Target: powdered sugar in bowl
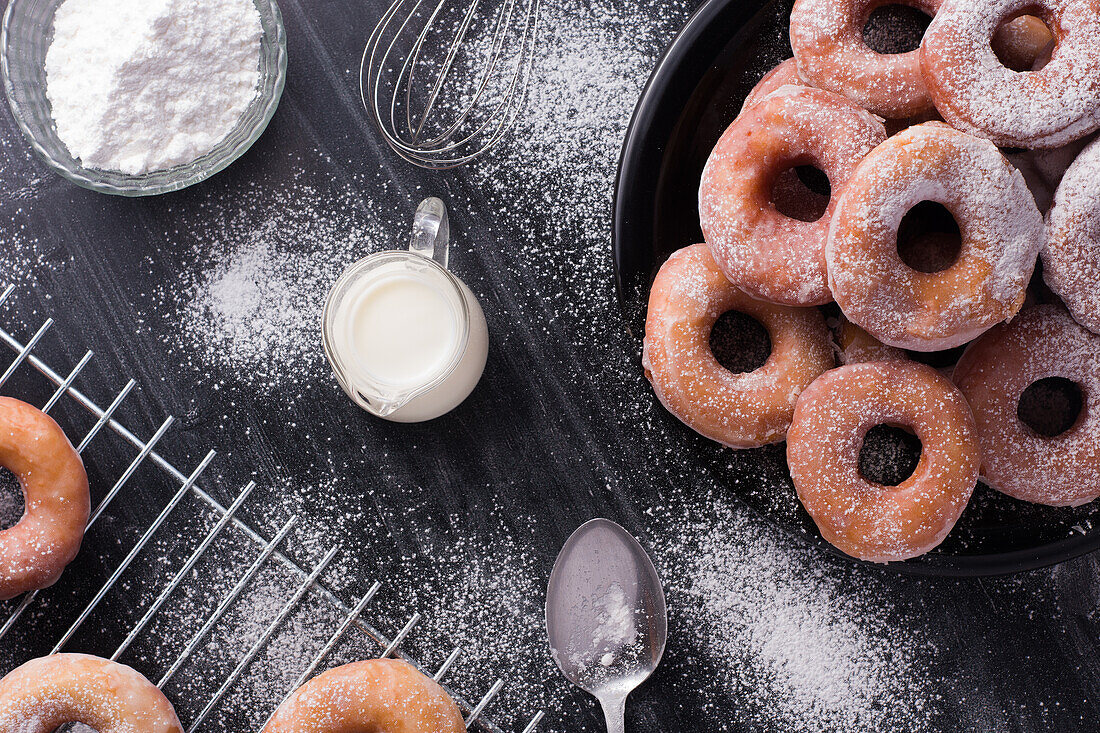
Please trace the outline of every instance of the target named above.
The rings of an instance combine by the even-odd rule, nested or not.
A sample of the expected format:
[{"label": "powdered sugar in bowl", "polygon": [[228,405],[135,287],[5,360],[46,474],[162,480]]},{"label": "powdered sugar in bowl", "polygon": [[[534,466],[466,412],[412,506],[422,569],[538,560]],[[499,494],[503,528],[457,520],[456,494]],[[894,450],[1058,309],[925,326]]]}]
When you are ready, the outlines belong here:
[{"label": "powdered sugar in bowl", "polygon": [[59,136],[47,95],[46,59],[54,34],[54,15],[64,0],[10,0],[4,16],[0,45],[0,61],[6,94],[15,119],[39,156],[59,174],[81,186],[106,193],[130,196],[157,194],[177,190],[201,181],[222,170],[247,150],[261,134],[274,114],[284,87],[287,63],[286,40],[281,14],[275,0],[254,0],[262,31],[258,58],[259,78],[256,93],[230,133],[206,152],[189,163],[135,175],[86,166],[76,159]]}]

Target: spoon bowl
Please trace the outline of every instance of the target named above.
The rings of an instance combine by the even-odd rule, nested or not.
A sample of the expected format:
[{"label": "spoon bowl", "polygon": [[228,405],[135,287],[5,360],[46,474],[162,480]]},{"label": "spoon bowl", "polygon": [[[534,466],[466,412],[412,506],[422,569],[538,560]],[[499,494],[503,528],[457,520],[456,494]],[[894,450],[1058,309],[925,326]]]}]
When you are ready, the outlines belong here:
[{"label": "spoon bowl", "polygon": [[582,525],[568,539],[556,560],[549,582],[546,605],[546,626],[553,658],[567,680],[599,699],[604,710],[609,733],[622,733],[626,697],[655,670],[663,654],[667,637],[667,613],[663,587],[651,560],[637,540],[618,524],[606,519],[594,519]]}]

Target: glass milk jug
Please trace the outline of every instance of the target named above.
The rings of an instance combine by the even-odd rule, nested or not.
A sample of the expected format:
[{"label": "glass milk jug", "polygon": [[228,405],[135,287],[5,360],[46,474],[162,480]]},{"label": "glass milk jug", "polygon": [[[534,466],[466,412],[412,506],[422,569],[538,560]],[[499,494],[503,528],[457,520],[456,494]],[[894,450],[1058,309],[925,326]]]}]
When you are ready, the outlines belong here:
[{"label": "glass milk jug", "polygon": [[448,270],[449,224],[445,204],[438,198],[426,198],[416,210],[409,249],[374,253],[347,268],[332,287],[323,312],[322,333],[325,351],[337,380],[348,396],[364,409],[389,421],[418,422],[432,419],[451,411],[470,394],[483,372],[488,352],[488,330],[482,309],[470,289]]}]

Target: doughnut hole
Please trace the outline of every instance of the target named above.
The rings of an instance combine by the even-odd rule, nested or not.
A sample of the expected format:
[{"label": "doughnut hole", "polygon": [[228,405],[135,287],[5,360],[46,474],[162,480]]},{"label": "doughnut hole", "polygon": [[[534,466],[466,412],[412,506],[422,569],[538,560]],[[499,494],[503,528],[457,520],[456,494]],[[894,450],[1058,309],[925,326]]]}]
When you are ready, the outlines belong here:
[{"label": "doughnut hole", "polygon": [[931,17],[919,9],[901,4],[886,4],[878,7],[871,11],[864,25],[862,33],[865,45],[873,51],[880,54],[889,55],[906,53],[917,50],[931,21]]},{"label": "doughnut hole", "polygon": [[1020,397],[1017,408],[1018,419],[1035,433],[1044,438],[1053,438],[1073,428],[1080,420],[1084,412],[1085,396],[1080,386],[1070,380],[1060,377],[1048,377],[1035,382],[1025,389]]},{"label": "doughnut hole", "polygon": [[1016,72],[1027,72],[1041,69],[1049,60],[1056,43],[1056,37],[1049,24],[1044,19],[1034,15],[1022,14],[1005,20],[997,28],[991,42],[994,53],[1000,62],[1007,68]]},{"label": "doughnut hole", "polygon": [[922,451],[922,444],[918,436],[905,427],[889,424],[880,424],[873,427],[866,433],[859,455],[859,473],[866,480],[884,486],[897,486],[913,475],[919,463]]},{"label": "doughnut hole", "polygon": [[947,208],[938,202],[922,201],[908,211],[901,221],[897,234],[897,251],[902,262],[911,269],[924,273],[936,273],[950,268],[958,259],[962,246],[961,230],[955,218]]},{"label": "doughnut hole", "polygon": [[820,219],[827,210],[831,196],[831,185],[826,173],[811,163],[800,162],[782,169],[776,177],[772,187],[771,200],[774,206],[779,213],[790,218],[805,222],[814,222]]},{"label": "doughnut hole", "polygon": [[25,504],[23,490],[15,474],[6,468],[0,467],[0,530],[7,529],[15,525],[23,516],[25,509]]},{"label": "doughnut hole", "polygon": [[77,722],[67,723],[56,729],[53,733],[98,733],[95,729],[83,723]]},{"label": "doughnut hole", "polygon": [[710,348],[719,364],[724,368],[734,373],[743,373],[755,371],[766,363],[772,351],[772,345],[767,329],[757,319],[737,311],[730,311],[720,316],[712,327],[710,335]]}]

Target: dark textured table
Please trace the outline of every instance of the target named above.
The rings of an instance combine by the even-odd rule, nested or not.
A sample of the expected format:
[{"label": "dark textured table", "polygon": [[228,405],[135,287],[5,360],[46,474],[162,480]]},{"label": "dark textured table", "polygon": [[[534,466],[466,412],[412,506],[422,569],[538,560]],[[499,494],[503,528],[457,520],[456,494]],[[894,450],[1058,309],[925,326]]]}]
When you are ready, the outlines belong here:
[{"label": "dark textured table", "polygon": [[[537,88],[517,133],[491,157],[456,171],[431,173],[408,166],[381,144],[357,100],[358,55],[382,3],[283,0],[291,61],[286,92],[270,128],[250,152],[228,170],[191,190],[147,200],[110,198],[75,188],[36,161],[5,109],[0,136],[0,274],[18,288],[1,321],[23,340],[49,315],[57,322],[35,352],[64,372],[90,347],[97,355],[76,384],[104,405],[130,376],[140,385],[118,414],[144,440],[169,414],[178,418],[157,450],[188,471],[211,446],[219,451],[202,484],[225,504],[251,479],[259,484],[240,515],[268,539],[291,515],[300,517],[285,552],[308,569],[334,545],[341,550],[323,579],[349,605],[377,579],[385,585],[363,617],[391,637],[416,610],[425,615],[402,648],[434,670],[455,643],[465,650],[448,681],[465,698],[475,702],[499,676],[506,685],[486,714],[504,730],[519,731],[539,708],[548,710],[541,731],[602,730],[593,700],[563,683],[549,659],[541,628],[542,593],[556,552],[569,533],[588,517],[607,516],[625,525],[650,547],[668,584],[671,638],[662,668],[630,701],[627,729],[638,731],[888,730],[1063,731],[1096,730],[1098,563],[1090,557],[1013,578],[959,581],[911,578],[827,558],[751,515],[699,459],[701,445],[657,405],[640,373],[638,336],[630,333],[614,299],[608,234],[611,190],[619,140],[649,69],[691,9],[678,4],[563,1],[545,5]],[[455,235],[453,267],[482,300],[492,337],[487,373],[471,398],[452,414],[426,425],[395,425],[371,418],[345,399],[324,364],[316,327],[323,290],[343,266],[369,251],[402,245],[416,201],[433,193],[449,203]],[[4,671],[50,649],[177,488],[157,467],[142,466],[87,538],[84,550],[59,585],[43,594],[0,645]],[[65,648],[110,655],[218,516],[207,506],[184,500]],[[245,730],[259,725],[337,625],[341,612],[311,593],[232,686],[204,729]],[[217,542],[122,660],[157,680],[256,555],[258,547],[236,529]],[[292,594],[297,575],[265,570],[165,689],[188,724]],[[86,452],[95,498],[104,496],[134,450],[107,434]],[[24,366],[3,391],[43,404],[50,387]],[[329,663],[380,653],[373,640],[353,629]],[[70,433],[87,431],[92,420],[65,402],[56,413]],[[274,275],[279,287],[258,284],[259,301],[229,297],[224,290]],[[784,477],[760,475],[759,484],[788,492]],[[211,303],[246,308],[226,314]]]}]

